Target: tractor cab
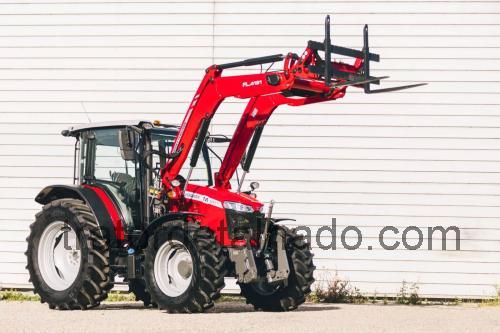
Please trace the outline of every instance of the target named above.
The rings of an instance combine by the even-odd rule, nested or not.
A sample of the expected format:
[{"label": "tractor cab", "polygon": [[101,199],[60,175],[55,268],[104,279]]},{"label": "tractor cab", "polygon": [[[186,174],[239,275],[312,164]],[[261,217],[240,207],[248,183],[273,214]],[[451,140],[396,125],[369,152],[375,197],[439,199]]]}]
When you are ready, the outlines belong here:
[{"label": "tractor cab", "polygon": [[[158,211],[158,207],[153,204],[156,192],[162,188],[160,173],[166,162],[166,156],[171,153],[171,148],[178,131],[177,127],[173,126],[156,124],[145,121],[127,121],[86,124],[81,126],[74,126],[62,133],[66,136],[72,136],[76,138],[74,180],[75,185],[89,186],[101,189],[113,202],[123,222],[124,233],[128,234],[141,230],[141,226],[146,226],[156,217],[163,215],[166,211]],[[195,183],[206,186],[213,184],[209,151],[206,142],[202,148],[203,156],[191,179]],[[178,177],[180,181],[184,180],[186,169]]]}]

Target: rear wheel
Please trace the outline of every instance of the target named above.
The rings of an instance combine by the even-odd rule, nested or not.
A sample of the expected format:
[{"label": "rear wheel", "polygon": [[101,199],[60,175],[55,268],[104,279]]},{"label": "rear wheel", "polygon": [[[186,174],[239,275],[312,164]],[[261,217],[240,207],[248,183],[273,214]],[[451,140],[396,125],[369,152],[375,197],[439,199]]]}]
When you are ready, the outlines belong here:
[{"label": "rear wheel", "polygon": [[47,302],[50,308],[67,309],[85,309],[96,306],[107,297],[107,293],[113,287],[109,274],[109,251],[106,241],[102,236],[98,225],[90,209],[82,201],[74,199],[58,199],[44,206],[42,211],[36,215],[36,221],[30,227],[31,231],[28,238],[27,261],[27,268],[30,274],[30,280],[33,284],[35,293],[39,294],[42,302]]},{"label": "rear wheel", "polygon": [[314,281],[313,274],[315,267],[312,259],[313,255],[310,250],[310,245],[305,240],[303,236],[299,235],[293,230],[289,230],[283,227],[273,227],[275,234],[279,228],[284,229],[287,235],[286,248],[288,260],[290,268],[290,272],[286,286],[282,284],[270,284],[264,279],[258,282],[249,284],[240,284],[241,294],[245,297],[248,304],[253,304],[256,310],[271,311],[288,311],[296,309],[299,305],[305,302],[305,298],[311,291],[310,287]]},{"label": "rear wheel", "polygon": [[181,221],[173,221],[160,228],[150,237],[144,264],[145,279],[147,290],[151,296],[153,302],[157,304],[160,309],[165,309],[171,313],[201,312],[214,305],[213,301],[220,297],[220,292],[224,286],[224,277],[226,273],[226,258],[220,246],[216,243],[214,235],[208,228],[202,227],[195,223],[188,223]]}]

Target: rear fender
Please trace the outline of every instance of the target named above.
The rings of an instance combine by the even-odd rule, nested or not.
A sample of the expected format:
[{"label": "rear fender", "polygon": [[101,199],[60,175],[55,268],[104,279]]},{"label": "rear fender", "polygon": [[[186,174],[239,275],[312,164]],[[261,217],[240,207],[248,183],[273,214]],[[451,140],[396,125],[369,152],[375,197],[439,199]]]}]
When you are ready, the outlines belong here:
[{"label": "rear fender", "polygon": [[113,224],[110,214],[105,205],[96,193],[96,192],[89,188],[79,186],[61,185],[46,186],[36,197],[35,201],[40,204],[44,205],[54,200],[68,198],[79,199],[85,202],[92,211],[100,227],[101,233],[104,238],[108,240],[110,248],[115,248],[119,239],[121,240]]}]

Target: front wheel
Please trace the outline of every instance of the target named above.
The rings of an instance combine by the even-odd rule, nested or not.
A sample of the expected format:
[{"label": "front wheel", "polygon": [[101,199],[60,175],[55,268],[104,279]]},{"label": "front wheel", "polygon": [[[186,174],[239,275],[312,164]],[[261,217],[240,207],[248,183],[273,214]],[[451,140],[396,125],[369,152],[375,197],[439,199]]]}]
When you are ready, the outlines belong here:
[{"label": "front wheel", "polygon": [[144,263],[144,275],[147,291],[151,296],[152,302],[156,303],[160,309],[164,309],[172,313],[201,312],[214,305],[213,301],[220,297],[220,292],[224,286],[224,277],[226,273],[226,258],[220,246],[216,243],[214,235],[208,228],[201,227],[195,223],[187,223],[183,221],[173,221],[161,227],[150,237]]},{"label": "front wheel", "polygon": [[290,272],[286,286],[282,285],[273,285],[264,280],[255,283],[245,284],[240,284],[241,294],[245,297],[248,304],[253,304],[256,310],[271,311],[288,311],[296,309],[299,305],[305,302],[305,298],[311,291],[311,286],[314,281],[313,274],[315,267],[312,259],[313,255],[310,250],[310,245],[305,240],[303,236],[298,234],[293,230],[282,227],[274,227],[273,233],[277,233],[278,228],[284,229],[287,235],[286,244],[286,248],[287,256],[290,268]]},{"label": "front wheel", "polygon": [[144,280],[140,279],[133,279],[128,282],[129,286],[129,293],[133,293],[135,297],[136,301],[142,301],[145,307],[153,306],[151,307],[157,307],[156,304],[152,303],[151,299],[151,295],[147,292]]}]

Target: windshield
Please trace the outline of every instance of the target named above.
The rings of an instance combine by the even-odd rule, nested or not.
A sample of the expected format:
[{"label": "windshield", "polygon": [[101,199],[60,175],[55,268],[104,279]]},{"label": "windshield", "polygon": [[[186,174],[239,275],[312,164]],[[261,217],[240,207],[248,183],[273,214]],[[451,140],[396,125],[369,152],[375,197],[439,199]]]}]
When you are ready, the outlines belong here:
[{"label": "windshield", "polygon": [[[152,166],[157,180],[159,180],[159,171],[166,165],[166,158],[160,155],[166,154],[170,154],[176,136],[176,132],[158,129],[153,129],[151,132],[151,147],[152,151],[157,151],[161,154],[152,154]],[[210,164],[208,157],[208,151],[206,145],[202,150],[203,158],[199,158],[197,165],[194,169],[189,182],[197,183],[201,185],[211,185],[212,179]],[[179,174],[183,180],[187,176],[189,169],[189,163],[185,163]]]}]

